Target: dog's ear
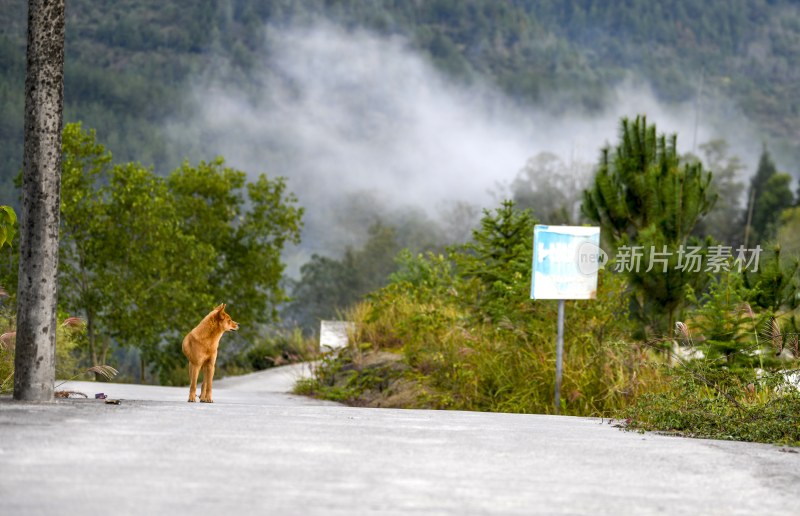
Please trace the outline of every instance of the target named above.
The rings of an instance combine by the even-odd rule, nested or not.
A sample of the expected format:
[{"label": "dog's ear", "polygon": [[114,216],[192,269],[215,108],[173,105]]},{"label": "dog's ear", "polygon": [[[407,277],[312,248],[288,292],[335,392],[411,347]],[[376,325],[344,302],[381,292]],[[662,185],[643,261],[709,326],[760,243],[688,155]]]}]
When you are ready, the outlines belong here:
[{"label": "dog's ear", "polygon": [[223,303],[214,308],[214,311],[224,311],[225,307],[225,304]]}]

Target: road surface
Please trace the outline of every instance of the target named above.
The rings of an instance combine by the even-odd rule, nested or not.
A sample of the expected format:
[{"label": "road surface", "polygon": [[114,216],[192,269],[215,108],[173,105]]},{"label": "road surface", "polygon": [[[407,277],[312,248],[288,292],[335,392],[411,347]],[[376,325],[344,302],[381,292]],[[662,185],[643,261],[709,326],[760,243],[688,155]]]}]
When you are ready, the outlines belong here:
[{"label": "road surface", "polygon": [[0,400],[0,515],[102,515],[388,514],[721,514],[800,514],[800,454],[776,446],[682,438],[624,432],[598,419],[532,415],[354,408],[287,394],[294,380],[304,372],[298,365],[215,382],[214,404],[187,404],[187,388],[72,382],[59,388],[81,391],[92,397],[99,391],[122,400],[120,406],[93,399],[63,400],[46,405]]}]

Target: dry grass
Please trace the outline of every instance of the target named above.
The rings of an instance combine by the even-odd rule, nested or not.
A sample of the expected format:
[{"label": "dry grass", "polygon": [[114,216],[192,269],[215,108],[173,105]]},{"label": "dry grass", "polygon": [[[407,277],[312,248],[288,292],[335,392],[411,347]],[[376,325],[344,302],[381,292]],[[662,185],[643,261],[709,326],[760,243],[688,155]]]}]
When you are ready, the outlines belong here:
[{"label": "dry grass", "polygon": [[64,390],[58,390],[54,392],[54,398],[67,398],[76,397],[89,398],[86,394],[78,391]]},{"label": "dry grass", "polygon": [[94,365],[63,381],[56,386],[56,389],[62,385],[83,375],[92,374],[101,376],[107,380],[113,379],[118,373],[116,369],[108,365]]}]

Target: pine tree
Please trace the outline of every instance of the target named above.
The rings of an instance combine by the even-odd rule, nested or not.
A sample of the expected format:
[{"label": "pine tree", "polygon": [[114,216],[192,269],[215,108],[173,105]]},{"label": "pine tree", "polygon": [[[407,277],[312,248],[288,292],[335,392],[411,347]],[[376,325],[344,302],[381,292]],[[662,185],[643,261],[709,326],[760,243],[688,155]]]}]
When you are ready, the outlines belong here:
[{"label": "pine tree", "polygon": [[472,241],[461,246],[455,246],[451,251],[458,274],[465,278],[472,280],[480,313],[495,320],[511,316],[518,312],[509,308],[528,303],[533,243],[533,228],[537,222],[529,210],[519,210],[512,200],[505,200],[493,212],[485,209],[479,227],[474,230]]},{"label": "pine tree", "polygon": [[792,206],[794,202],[794,197],[790,189],[791,177],[787,174],[778,172],[774,163],[766,147],[764,147],[756,173],[752,178],[748,196],[749,204],[746,208],[745,218],[749,223],[745,231],[745,246],[754,247],[756,243],[761,243],[774,237],[783,210]]},{"label": "pine tree", "polygon": [[[634,312],[649,329],[659,334],[667,333],[684,303],[686,286],[699,287],[704,280],[703,272],[679,267],[681,247],[699,246],[700,242],[690,234],[700,219],[710,211],[716,198],[710,186],[712,177],[699,162],[682,163],[676,149],[678,136],[657,135],[655,125],[648,125],[645,117],[641,116],[632,121],[626,118],[621,121],[620,142],[616,147],[603,149],[594,184],[584,192],[583,214],[601,226],[604,243],[614,250],[626,247],[642,246],[639,266],[624,269],[635,292]],[[651,250],[664,254],[655,256]]]}]

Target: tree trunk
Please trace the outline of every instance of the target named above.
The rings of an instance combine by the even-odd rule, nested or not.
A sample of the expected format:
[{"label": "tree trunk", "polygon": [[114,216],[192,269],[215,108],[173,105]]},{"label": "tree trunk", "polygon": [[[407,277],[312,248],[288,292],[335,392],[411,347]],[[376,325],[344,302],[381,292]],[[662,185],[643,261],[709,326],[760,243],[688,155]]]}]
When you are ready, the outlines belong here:
[{"label": "tree trunk", "polygon": [[63,88],[65,9],[65,0],[29,0],[28,5],[28,20],[23,185],[20,224],[20,252],[14,394],[14,399],[21,400],[52,401],[54,388],[59,217],[60,213],[61,140],[63,106]]}]

